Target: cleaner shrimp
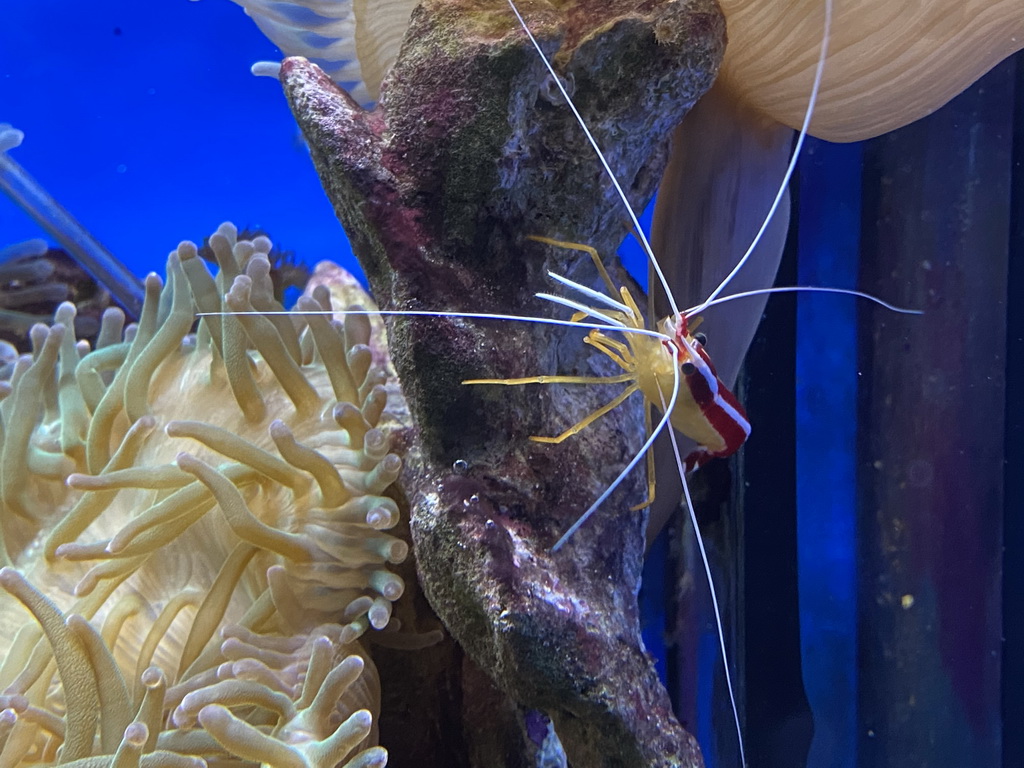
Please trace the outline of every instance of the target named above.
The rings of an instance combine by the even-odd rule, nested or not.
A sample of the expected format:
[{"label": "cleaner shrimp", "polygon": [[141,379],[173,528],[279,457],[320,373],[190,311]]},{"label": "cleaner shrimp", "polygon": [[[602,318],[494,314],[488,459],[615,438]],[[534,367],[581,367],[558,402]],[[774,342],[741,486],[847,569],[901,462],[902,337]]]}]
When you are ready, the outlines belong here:
[{"label": "cleaner shrimp", "polygon": [[[625,194],[574,102],[513,1],[507,1],[598,157],[627,214],[651,268],[664,291],[673,314],[659,322],[655,334],[636,334],[646,329],[644,318],[627,288],[615,286],[594,247],[532,235],[527,239],[553,246],[581,251],[590,256],[608,292],[604,294],[549,271],[551,279],[604,306],[599,310],[576,301],[541,292],[538,297],[575,310],[571,323],[587,317],[625,335],[625,343],[614,341],[599,329],[591,329],[585,341],[615,362],[625,373],[608,377],[553,376],[545,375],[512,379],[467,379],[464,384],[522,385],[536,383],[589,384],[630,384],[613,399],[555,437],[531,436],[534,442],[558,443],[579,432],[639,391],[644,396],[649,426],[651,406],[668,411],[668,420],[676,430],[693,439],[699,446],[678,463],[685,490],[685,475],[715,458],[726,458],[737,451],[751,432],[743,407],[718,377],[704,344],[707,338],[694,332],[702,320],[700,313],[713,306],[759,295],[795,292],[833,293],[866,299],[897,313],[916,314],[920,312],[896,307],[867,293],[841,288],[799,286],[767,288],[721,295],[749,260],[769,226],[784,197],[809,128],[827,56],[833,0],[824,0],[825,18],[822,41],[808,107],[786,171],[767,214],[748,248],[718,286],[700,303],[681,312],[657,258]],[[556,552],[601,504],[620,481],[621,477],[600,497],[552,547]],[[654,491],[653,480],[649,480],[649,499],[636,510],[651,504]]]}]

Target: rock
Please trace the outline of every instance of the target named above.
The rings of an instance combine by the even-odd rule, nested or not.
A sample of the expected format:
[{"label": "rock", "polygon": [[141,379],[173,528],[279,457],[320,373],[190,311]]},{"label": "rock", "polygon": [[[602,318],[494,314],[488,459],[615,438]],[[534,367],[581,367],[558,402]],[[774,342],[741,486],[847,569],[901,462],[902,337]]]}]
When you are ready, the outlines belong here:
[{"label": "rock", "polygon": [[[548,713],[573,766],[700,766],[697,743],[678,723],[640,638],[636,599],[643,556],[645,514],[627,511],[644,497],[643,473],[634,472],[564,548],[553,554],[549,548],[614,478],[643,441],[642,408],[636,398],[557,446],[529,442],[528,435],[555,435],[617,394],[609,387],[536,385],[525,387],[463,386],[464,378],[613,373],[607,357],[591,355],[578,329],[449,317],[395,317],[388,319],[392,353],[411,411],[402,484],[412,506],[411,525],[419,577],[430,604],[470,657],[518,706]],[[363,110],[314,65],[299,57],[284,60],[281,79],[324,185],[383,309],[568,316],[533,296],[538,291],[559,292],[548,270],[597,287],[597,273],[587,256],[525,240],[530,234],[590,244],[609,256],[626,234],[626,213],[606,175],[517,21],[503,1],[429,0],[414,12],[403,49],[373,112]],[[665,167],[671,130],[713,80],[724,49],[725,24],[715,2],[577,2],[560,9],[526,6],[524,12],[637,211],[649,201]]]}]

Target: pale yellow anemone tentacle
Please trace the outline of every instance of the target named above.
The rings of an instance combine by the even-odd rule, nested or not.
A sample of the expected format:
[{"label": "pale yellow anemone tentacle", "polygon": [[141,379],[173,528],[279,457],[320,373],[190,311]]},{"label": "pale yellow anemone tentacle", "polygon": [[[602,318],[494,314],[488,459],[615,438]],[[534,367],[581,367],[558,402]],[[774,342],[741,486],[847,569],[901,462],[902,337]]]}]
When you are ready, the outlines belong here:
[{"label": "pale yellow anemone tentacle", "polygon": [[[227,275],[210,276],[192,244],[183,243],[167,262],[172,275],[165,289],[154,275],[147,280],[147,301],[139,327],[124,328],[121,313],[108,313],[101,328],[101,348],[91,353],[61,325],[32,332],[35,353],[6,368],[10,381],[0,382],[0,455],[8,457],[0,526],[13,568],[0,575],[0,651],[5,657],[0,673],[0,766],[52,764],[61,759],[78,768],[153,766],[238,765],[267,739],[310,766],[380,766],[386,758],[372,723],[380,707],[379,679],[357,638],[390,623],[391,604],[404,593],[405,582],[388,568],[406,557],[409,544],[386,532],[399,522],[399,506],[383,494],[401,466],[384,427],[388,394],[381,385],[389,370],[377,327],[365,318],[345,324],[288,317],[267,322],[204,319],[193,337],[194,304],[222,307],[219,295],[230,288],[248,307],[271,307],[267,238],[239,242],[235,228],[222,225],[210,245]],[[181,732],[168,716],[187,699],[193,725],[209,707],[224,707],[232,739],[201,727]],[[57,314],[70,325],[75,311],[67,304]]]}]

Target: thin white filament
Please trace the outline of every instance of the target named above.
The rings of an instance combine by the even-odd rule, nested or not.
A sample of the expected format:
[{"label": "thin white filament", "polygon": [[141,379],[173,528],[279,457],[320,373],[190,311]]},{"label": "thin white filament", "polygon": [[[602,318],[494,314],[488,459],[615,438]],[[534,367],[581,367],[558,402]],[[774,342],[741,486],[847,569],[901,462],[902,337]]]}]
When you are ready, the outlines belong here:
[{"label": "thin white filament", "polygon": [[688,512],[698,546],[712,601],[722,661],[734,721],[742,768],[747,766],[742,728],[730,670],[722,620],[715,584],[698,522],[696,517],[683,463],[674,431],[670,429],[669,434]]},{"label": "thin white filament", "polygon": [[539,55],[543,63],[572,112],[590,144],[595,151],[600,162],[623,204],[633,225],[646,254],[668,298],[673,316],[678,316],[678,309],[667,280],[654,254],[651,246],[625,194],[599,146],[557,74],[513,1],[508,0],[508,4]]},{"label": "thin white filament", "polygon": [[668,405],[663,411],[663,415],[656,427],[640,449],[612,483],[573,524],[552,547],[551,552],[557,552],[568,540],[595,512],[623,481],[628,474],[633,470],[651,447],[658,436],[668,423],[676,402],[679,390],[679,370],[678,366],[673,366],[673,383],[672,394]]},{"label": "thin white filament", "polygon": [[701,311],[721,293],[748,261],[763,236],[784,196],[796,166],[813,114],[823,75],[824,67],[827,57],[832,18],[832,0],[825,0],[825,17],[822,41],[814,79],[808,106],[794,149],[791,159],[776,196],[761,226],[747,250],[731,271],[718,286],[695,311]]},{"label": "thin white filament", "polygon": [[631,309],[624,304],[610,297],[603,293],[571,280],[554,272],[548,271],[548,276],[556,281],[585,295],[606,306],[617,310],[627,314],[631,313]]},{"label": "thin white filament", "polygon": [[[646,336],[672,342],[672,337],[655,330],[628,327],[623,324],[610,325],[538,317],[503,314],[421,310],[296,310],[263,311],[257,310],[204,312],[196,313],[197,317],[240,315],[342,315],[365,316],[403,316],[493,320],[522,322],[590,330],[613,331]],[[618,322],[605,317],[610,322]]]},{"label": "thin white filament", "polygon": [[583,313],[587,316],[596,319],[603,320],[611,326],[622,328],[628,327],[624,322],[617,320],[579,302],[552,294],[542,293],[535,293],[536,297]]},{"label": "thin white filament", "polygon": [[806,286],[782,286],[754,290],[737,293],[704,302],[692,308],[685,310],[684,314],[688,317],[703,311],[709,307],[730,302],[735,300],[759,295],[804,292],[837,294],[851,296],[868,300],[890,311],[901,314],[914,315],[922,315],[924,311],[895,306],[873,295],[857,290],[832,287]]}]

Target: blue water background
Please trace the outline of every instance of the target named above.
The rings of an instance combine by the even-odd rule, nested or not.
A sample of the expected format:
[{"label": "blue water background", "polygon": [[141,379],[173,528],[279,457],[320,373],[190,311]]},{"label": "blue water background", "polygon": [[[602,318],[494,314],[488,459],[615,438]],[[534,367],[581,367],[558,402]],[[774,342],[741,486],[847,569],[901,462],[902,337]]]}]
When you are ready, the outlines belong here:
[{"label": "blue water background", "polygon": [[[226,0],[99,0],[89,3],[6,2],[0,16],[0,119],[26,132],[24,143],[9,153],[72,214],[136,274],[163,273],[166,256],[183,238],[199,242],[228,219],[240,227],[264,227],[276,244],[310,265],[327,258],[361,274],[319,181],[276,80],[251,76],[249,66],[256,61],[282,57],[238,6]],[[22,211],[0,194],[0,246],[44,235]]]}]

